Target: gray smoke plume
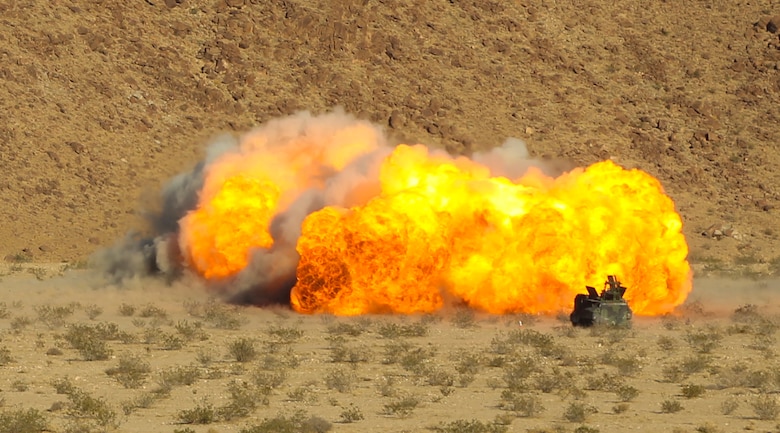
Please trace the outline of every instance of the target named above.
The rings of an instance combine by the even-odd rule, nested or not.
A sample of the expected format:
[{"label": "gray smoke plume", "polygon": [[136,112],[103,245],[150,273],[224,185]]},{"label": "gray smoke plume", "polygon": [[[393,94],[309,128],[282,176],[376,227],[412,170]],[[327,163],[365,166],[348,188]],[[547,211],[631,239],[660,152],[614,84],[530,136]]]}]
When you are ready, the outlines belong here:
[{"label": "gray smoke plume", "polygon": [[[364,204],[380,193],[379,175],[381,163],[392,151],[381,128],[337,110],[321,115],[303,112],[270,121],[238,138],[228,135],[220,136],[208,146],[205,158],[189,171],[173,177],[164,186],[159,197],[158,211],[149,215],[151,230],[144,236],[133,233],[113,246],[95,253],[91,260],[94,267],[115,284],[152,275],[164,276],[170,281],[186,272],[178,238],[180,220],[198,206],[199,195],[211,165],[223,157],[236,157],[240,160],[271,155],[292,155],[290,166],[299,170],[291,175],[304,185],[282,197],[282,202],[289,204],[279,211],[270,224],[269,231],[274,241],[272,248],[256,248],[250,252],[248,265],[236,275],[225,280],[208,283],[214,291],[232,302],[262,305],[277,303],[288,304],[290,291],[295,283],[295,274],[299,258],[296,247],[304,218],[326,206],[354,207]],[[471,159],[489,167],[494,174],[514,178],[520,176],[531,166],[543,167],[542,162],[530,160],[525,144],[520,139],[509,139],[501,146],[489,151],[475,153]],[[337,160],[344,144],[355,140],[356,134],[361,142],[368,142],[367,150],[339,170],[321,162],[331,158]],[[432,154],[446,155],[445,151],[431,151]],[[288,168],[279,166],[281,174]]]}]

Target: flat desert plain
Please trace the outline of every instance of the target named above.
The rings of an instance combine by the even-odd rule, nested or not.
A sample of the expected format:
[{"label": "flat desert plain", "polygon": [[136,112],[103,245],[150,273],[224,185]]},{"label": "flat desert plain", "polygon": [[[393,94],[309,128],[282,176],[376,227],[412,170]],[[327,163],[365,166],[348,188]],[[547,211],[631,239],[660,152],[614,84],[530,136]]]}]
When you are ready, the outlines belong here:
[{"label": "flat desert plain", "polygon": [[131,281],[121,287],[110,286],[87,270],[68,270],[52,266],[22,265],[4,270],[0,311],[0,386],[4,412],[0,431],[33,431],[42,422],[49,431],[188,432],[367,431],[400,432],[438,431],[445,432],[609,432],[646,431],[693,432],[778,431],[780,375],[777,339],[777,280],[696,279],[693,293],[676,314],[659,317],[635,317],[631,328],[573,328],[565,316],[485,315],[454,307],[433,315],[369,315],[349,318],[326,315],[301,315],[284,306],[265,308],[228,305],[215,299],[195,282],[177,281],[170,285],[154,279]]}]

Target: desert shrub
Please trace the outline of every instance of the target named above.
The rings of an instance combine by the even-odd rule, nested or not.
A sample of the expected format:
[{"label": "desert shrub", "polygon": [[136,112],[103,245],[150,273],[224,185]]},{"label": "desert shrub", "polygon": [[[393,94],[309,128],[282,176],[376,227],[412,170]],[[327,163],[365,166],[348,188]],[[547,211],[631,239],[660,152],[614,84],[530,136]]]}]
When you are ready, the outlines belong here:
[{"label": "desert shrub", "polygon": [[453,385],[455,381],[454,377],[451,373],[437,367],[431,367],[424,369],[423,374],[424,375],[426,384],[430,386],[440,386],[449,387]]},{"label": "desert shrub", "polygon": [[280,414],[273,418],[267,418],[258,424],[244,428],[238,433],[323,433],[329,431],[332,427],[331,423],[318,416],[310,416],[303,411],[297,411],[291,415],[286,415]]},{"label": "desert shrub", "polygon": [[468,308],[458,308],[454,313],[450,321],[458,328],[464,329],[477,327],[476,317],[474,311]]},{"label": "desert shrub", "polygon": [[662,368],[662,374],[665,381],[671,383],[677,383],[683,380],[687,377],[687,374],[683,372],[682,368],[677,365],[672,365]]},{"label": "desert shrub", "polygon": [[143,306],[139,312],[139,316],[145,318],[152,318],[165,319],[168,317],[168,313],[163,309],[152,304],[148,304]]},{"label": "desert shrub", "polygon": [[185,341],[190,342],[198,340],[207,340],[208,336],[203,329],[203,325],[202,322],[196,321],[197,322],[192,322],[185,320],[181,320],[176,323],[175,328],[177,332]]},{"label": "desert shrub", "polygon": [[626,412],[630,407],[631,406],[627,403],[620,403],[616,405],[612,407],[612,409],[615,414],[620,414]]},{"label": "desert shrub", "polygon": [[48,327],[52,329],[60,327],[64,325],[67,318],[68,318],[74,313],[75,309],[74,305],[60,306],[43,305],[34,308],[38,316],[38,320],[43,323]]},{"label": "desert shrub", "polygon": [[11,385],[12,389],[13,389],[18,392],[23,392],[28,390],[29,389],[29,385],[26,381],[22,380],[15,380]]},{"label": "desert shrub", "polygon": [[618,389],[624,385],[622,377],[606,373],[601,373],[603,375],[588,379],[586,389],[610,392],[617,392]]},{"label": "desert shrub", "polygon": [[51,385],[55,390],[57,394],[69,394],[76,390],[76,387],[72,383],[68,377],[62,377],[64,378],[56,379],[52,380]]},{"label": "desert shrub", "polygon": [[25,316],[17,316],[12,319],[10,324],[11,330],[15,333],[20,333],[28,326],[34,322],[29,317]]},{"label": "desert shrub", "polygon": [[253,340],[248,338],[241,338],[229,344],[228,350],[230,355],[238,362],[249,362],[253,360],[257,357],[257,351]]},{"label": "desert shrub", "polygon": [[376,384],[377,390],[380,395],[384,397],[391,397],[396,395],[397,391],[395,387],[396,381],[394,377],[385,375],[378,379]]},{"label": "desert shrub", "polygon": [[314,403],[318,400],[318,396],[315,393],[315,384],[309,383],[295,388],[291,390],[287,393],[288,399],[295,402],[310,403],[308,404]]},{"label": "desert shrub", "polygon": [[267,405],[269,401],[263,391],[245,382],[234,380],[228,384],[228,391],[230,395],[230,401],[225,405],[216,410],[220,420],[230,421],[234,419],[247,417],[253,413],[259,404]]},{"label": "desert shrub", "polygon": [[429,331],[428,326],[421,321],[412,324],[384,323],[380,323],[378,326],[377,331],[382,337],[387,338],[416,337],[423,337],[427,335]]},{"label": "desert shrub", "polygon": [[611,350],[602,356],[602,362],[605,364],[617,367],[619,374],[625,376],[635,376],[642,368],[640,361],[634,356],[620,356],[616,355]]},{"label": "desert shrub", "polygon": [[592,406],[584,404],[583,402],[570,402],[564,411],[563,416],[567,421],[579,423],[584,422],[589,415],[595,413],[596,409]]},{"label": "desert shrub", "polygon": [[686,342],[695,350],[700,353],[711,353],[714,349],[718,347],[722,338],[722,332],[715,328],[711,328],[704,330],[688,331],[685,336]]},{"label": "desert shrub", "polygon": [[96,398],[81,390],[77,389],[73,389],[68,394],[69,403],[67,409],[68,416],[83,421],[88,420],[105,429],[113,428],[117,426],[117,414],[103,398]]},{"label": "desert shrub", "polygon": [[477,420],[454,420],[456,421],[444,422],[430,428],[430,430],[440,433],[503,433],[509,430],[507,425],[496,423],[487,423]]},{"label": "desert shrub", "polygon": [[351,391],[357,378],[354,373],[349,372],[343,369],[335,369],[327,373],[325,377],[325,383],[328,389],[334,389],[341,393],[345,393]]},{"label": "desert shrub", "polygon": [[162,371],[159,376],[158,383],[167,387],[182,386],[188,386],[194,384],[200,378],[201,374],[200,370],[194,366],[176,366]]},{"label": "desert shrub", "polygon": [[202,306],[202,312],[190,312],[193,316],[202,318],[208,324],[213,327],[218,329],[237,330],[246,322],[246,319],[240,316],[237,308],[233,307],[229,307],[212,299],[206,304]]},{"label": "desert shrub", "polygon": [[673,351],[676,347],[676,341],[674,338],[666,336],[662,336],[657,339],[657,344],[659,348],[665,351]]},{"label": "desert shrub", "polygon": [[329,348],[331,353],[331,362],[338,363],[348,363],[355,364],[363,362],[368,362],[370,359],[370,351],[365,347],[355,347],[347,345],[341,338],[336,340],[331,340],[331,344]]},{"label": "desert shrub", "polygon": [[100,360],[104,360],[109,358],[113,352],[107,345],[106,340],[110,339],[115,336],[110,330],[108,325],[100,326],[93,326],[77,324],[71,326],[63,338],[75,349],[79,352],[83,359],[87,361]]},{"label": "desert shrub", "polygon": [[525,380],[535,372],[539,371],[539,363],[537,359],[530,357],[525,357],[514,360],[512,363],[505,366],[503,378],[506,384],[509,389],[516,390],[525,388]]},{"label": "desert shrub", "polygon": [[502,392],[501,397],[501,402],[498,404],[501,409],[514,412],[518,417],[532,417],[536,416],[545,410],[540,398],[537,396],[530,394],[521,394],[507,389]]},{"label": "desert shrub", "polygon": [[351,423],[365,419],[364,416],[360,408],[350,403],[349,407],[343,409],[340,414],[340,418],[341,422],[346,423]]},{"label": "desert shrub", "polygon": [[13,357],[12,357],[10,349],[6,347],[0,347],[0,366],[4,366],[14,361]]},{"label": "desert shrub", "polygon": [[751,401],[751,405],[757,418],[761,420],[775,420],[780,413],[780,405],[776,397],[770,394],[761,394]]},{"label": "desert shrub", "polygon": [[683,373],[688,374],[692,374],[697,373],[703,371],[710,366],[711,362],[711,358],[708,356],[700,354],[694,355],[684,358],[681,362],[680,367]]},{"label": "desert shrub", "polygon": [[177,415],[178,422],[185,424],[210,424],[218,420],[217,411],[211,403],[204,401],[193,408],[181,410]]},{"label": "desert shrub", "polygon": [[184,346],[184,340],[179,336],[174,334],[166,333],[161,333],[159,337],[161,349],[166,350],[181,350]]},{"label": "desert shrub", "polygon": [[733,397],[729,397],[722,402],[720,407],[722,415],[729,415],[733,413],[739,406],[739,401]]},{"label": "desert shrub", "polygon": [[267,351],[261,357],[258,364],[262,369],[269,370],[276,370],[290,368],[297,368],[300,363],[300,357],[295,352],[292,347],[286,347],[284,350],[271,353]]},{"label": "desert shrub", "polygon": [[11,316],[7,306],[6,302],[0,302],[0,319],[5,319]]},{"label": "desert shrub", "polygon": [[135,356],[126,357],[120,358],[118,366],[105,370],[106,374],[115,379],[126,388],[137,388],[144,384],[151,371],[150,365],[145,361],[139,357]]},{"label": "desert shrub", "polygon": [[43,413],[35,409],[22,409],[20,410],[0,412],[0,433],[38,433],[48,431],[48,423]]},{"label": "desert shrub", "polygon": [[299,339],[304,335],[304,332],[300,329],[296,327],[276,326],[271,326],[265,332],[277,342],[285,344],[293,343]]},{"label": "desert shrub", "polygon": [[731,317],[732,320],[737,323],[754,323],[763,319],[762,315],[759,312],[758,306],[754,304],[746,304],[741,306],[734,310]]},{"label": "desert shrub", "polygon": [[397,416],[403,418],[410,416],[420,403],[419,399],[413,396],[405,396],[384,405],[383,412],[384,414]]},{"label": "desert shrub", "polygon": [[625,385],[620,385],[615,392],[619,399],[623,402],[627,402],[631,401],[636,398],[639,394],[639,390],[633,386]]},{"label": "desert shrub", "polygon": [[455,368],[456,372],[462,375],[476,375],[480,370],[484,361],[484,356],[480,353],[476,353],[465,351],[460,351],[457,356],[457,360]]},{"label": "desert shrub", "polygon": [[678,400],[666,399],[661,404],[661,413],[675,413],[683,410],[682,404]]},{"label": "desert shrub", "polygon": [[287,379],[287,374],[283,371],[271,372],[255,371],[252,376],[252,380],[255,386],[265,395],[270,394],[272,390],[279,388]]},{"label": "desert shrub", "polygon": [[132,305],[124,303],[122,303],[119,307],[119,314],[122,316],[129,317],[134,315],[136,311],[136,307]]},{"label": "desert shrub", "polygon": [[699,397],[704,394],[705,390],[704,386],[692,384],[686,384],[681,386],[681,393],[684,397],[689,399]]},{"label": "desert shrub", "polygon": [[158,394],[147,392],[145,392],[129,400],[125,401],[121,403],[121,407],[125,415],[129,415],[133,413],[136,409],[148,408],[152,407],[153,403],[162,397]]},{"label": "desert shrub", "polygon": [[713,424],[708,422],[708,423],[703,424],[696,427],[694,431],[698,433],[717,433],[721,431]]},{"label": "desert shrub", "polygon": [[364,328],[358,324],[342,322],[338,322],[330,325],[327,328],[327,332],[334,336],[341,335],[347,335],[353,337],[359,336],[364,332]]},{"label": "desert shrub", "polygon": [[96,304],[92,304],[88,306],[84,308],[84,310],[87,316],[90,320],[94,320],[103,313],[103,309],[97,305]]}]

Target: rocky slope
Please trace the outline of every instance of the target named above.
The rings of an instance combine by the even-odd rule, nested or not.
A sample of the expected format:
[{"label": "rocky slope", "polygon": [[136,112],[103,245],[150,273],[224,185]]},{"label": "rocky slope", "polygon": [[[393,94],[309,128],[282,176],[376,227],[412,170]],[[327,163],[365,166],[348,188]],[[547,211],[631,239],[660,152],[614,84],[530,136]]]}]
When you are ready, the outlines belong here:
[{"label": "rocky slope", "polygon": [[771,271],[780,255],[777,219],[780,129],[780,12],[770,1],[618,2],[587,0],[570,2],[430,1],[419,7],[400,0],[370,1],[151,0],[131,2],[115,0],[9,0],[0,4],[0,194],[0,251],[8,260],[75,261],[118,238],[130,228],[144,226],[139,211],[149,206],[164,179],[196,163],[209,139],[223,131],[242,132],[266,120],[302,109],[321,111],[337,106],[383,125],[400,140],[425,143],[463,154],[493,146],[510,136],[525,139],[533,155],[582,166],[609,157],[627,167],[638,167],[659,177],[683,216],[694,261],[712,266],[732,262]]}]

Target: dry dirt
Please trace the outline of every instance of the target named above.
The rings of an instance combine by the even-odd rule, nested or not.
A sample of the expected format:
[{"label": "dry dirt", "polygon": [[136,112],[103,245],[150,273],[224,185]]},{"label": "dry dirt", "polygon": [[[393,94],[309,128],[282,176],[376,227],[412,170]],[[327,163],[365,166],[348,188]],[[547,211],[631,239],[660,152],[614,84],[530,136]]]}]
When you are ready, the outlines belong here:
[{"label": "dry dirt", "polygon": [[[444,147],[457,154],[499,145],[509,135],[526,141],[533,155],[584,165],[606,158],[656,174],[679,207],[695,262],[760,265],[758,271],[769,271],[778,252],[778,157],[780,100],[780,9],[770,1],[645,1],[620,4],[601,1],[558,2],[436,1],[414,6],[399,0],[318,2],[233,0],[148,0],[144,1],[10,0],[0,3],[0,150],[1,252],[9,260],[23,256],[39,262],[77,261],[143,223],[139,216],[164,180],[200,160],[205,143],[220,131],[242,132],[271,118],[305,109],[319,112],[337,106],[386,126],[400,140]],[[700,235],[711,225],[733,227],[741,236],[714,240]]]},{"label": "dry dirt", "polygon": [[[473,418],[485,421],[513,413],[500,408],[506,368],[488,365],[498,354],[490,342],[515,331],[532,330],[552,336],[557,352],[544,356],[524,343],[513,348],[540,366],[526,382],[545,409],[534,417],[514,419],[509,431],[540,429],[571,431],[582,423],[565,421],[562,413],[572,401],[597,409],[583,423],[603,432],[643,431],[777,431],[776,421],[758,420],[750,403],[780,390],[774,333],[777,281],[696,280],[692,306],[680,318],[641,319],[626,333],[572,330],[554,318],[478,317],[476,327],[455,327],[456,313],[447,313],[427,324],[427,336],[401,338],[421,349],[437,349],[424,375],[384,361],[389,340],[379,334],[388,323],[417,324],[419,317],[370,317],[354,319],[302,317],[285,310],[240,309],[231,313],[245,320],[238,330],[215,329],[184,302],[208,302],[205,293],[181,283],[168,288],[146,280],[126,289],[109,288],[83,271],[61,269],[78,265],[96,249],[112,243],[131,228],[144,228],[143,210],[152,207],[161,183],[202,159],[204,146],[219,132],[239,133],[270,119],[304,109],[321,112],[337,106],[382,125],[399,141],[426,143],[460,155],[495,146],[509,136],[524,139],[533,155],[575,167],[607,158],[657,175],[681,213],[697,277],[725,270],[754,278],[780,270],[778,199],[780,151],[780,7],[773,1],[516,1],[433,1],[429,2],[373,1],[145,0],[7,0],[0,3],[0,240],[0,253],[5,259],[0,295],[9,313],[0,320],[0,347],[8,348],[12,360],[0,368],[0,399],[5,409],[33,408],[41,410],[58,432],[77,418],[68,412],[68,395],[56,394],[50,381],[67,376],[78,387],[109,402],[122,432],[175,431],[177,414],[207,400],[220,408],[229,401],[228,382],[251,379],[262,360],[242,364],[229,359],[228,344],[247,336],[264,352],[273,326],[303,331],[301,338],[287,345],[300,364],[249,418],[192,427],[196,432],[230,432],[299,407],[332,423],[354,402],[366,419],[334,425],[333,431],[420,431],[439,422]],[[62,338],[75,323],[95,324],[114,323],[135,342],[109,341],[113,358],[88,362]],[[173,387],[171,394],[125,416],[121,404],[155,389],[158,376],[169,367],[195,365],[202,377],[193,385]],[[685,337],[721,335],[703,370],[669,381],[663,370],[697,356]],[[141,389],[127,389],[104,372],[132,353],[140,356],[153,370]],[[624,383],[640,390],[623,414],[612,413],[619,399],[614,391],[589,389],[602,374],[616,375],[620,366],[630,369]],[[331,327],[342,322],[363,330],[359,336],[344,335],[346,347],[368,356],[354,367],[331,361]],[[204,323],[206,340],[185,341],[181,349],[168,348],[181,320]],[[473,382],[462,387],[456,370],[461,350],[482,356]],[[344,394],[327,388],[324,376],[341,367],[356,375],[355,389]],[[122,302],[142,308],[150,303],[167,311],[166,319],[121,316],[117,308]],[[761,305],[762,320],[745,327],[730,317],[736,307],[748,302]],[[573,375],[571,387],[546,393],[537,389],[536,379],[556,373]],[[407,417],[385,414],[385,407],[405,394],[419,398],[419,406]],[[398,396],[383,397],[377,388],[383,376],[396,376]],[[40,316],[47,306],[74,310],[59,324]],[[456,380],[452,388],[428,385],[433,367]],[[315,401],[291,402],[288,394],[310,382]],[[681,383],[705,386],[704,396],[688,399],[681,396]],[[664,400],[680,401],[684,410],[671,414],[660,412]],[[729,415],[722,414],[721,404],[732,397],[740,405]],[[748,367],[743,377],[726,371],[741,362]],[[216,357],[208,366],[197,361],[202,350]],[[85,312],[94,304],[103,312],[91,321]],[[658,341],[671,341],[672,350],[661,349]],[[62,355],[45,354],[57,346]]]},{"label": "dry dirt", "polygon": [[[30,408],[39,410],[53,431],[87,431],[99,413],[115,413],[106,430],[122,432],[238,432],[279,416],[290,417],[299,410],[336,432],[420,432],[461,420],[488,424],[501,419],[511,432],[615,432],[638,431],[696,432],[778,431],[780,424],[775,419],[761,419],[753,404],[774,401],[769,413],[779,412],[780,366],[777,355],[776,330],[780,320],[777,295],[779,281],[748,282],[699,280],[687,306],[676,316],[636,319],[632,329],[573,329],[564,318],[521,316],[472,316],[457,309],[432,316],[365,316],[353,318],[297,315],[286,309],[234,308],[210,301],[203,290],[181,282],[165,288],[159,281],[138,281],[123,288],[109,287],[85,271],[31,266],[39,280],[20,269],[5,269],[0,292],[0,372],[0,398],[7,413]],[[183,411],[204,408],[223,409],[235,401],[229,391],[233,382],[249,384],[232,388],[246,391],[257,405],[248,416],[193,425],[181,425]],[[117,325],[107,338],[108,359],[84,360],[96,350],[80,352],[67,339],[79,326],[110,328]],[[135,357],[150,370],[125,387],[110,370]],[[187,369],[194,380],[188,385],[174,383],[168,394],[158,393],[162,376],[174,369]],[[238,363],[229,347],[244,337],[258,350],[257,358]],[[73,397],[82,391],[104,403],[105,412],[78,410]],[[279,373],[281,380],[267,394],[257,388]],[[737,315],[733,306],[749,299],[756,308]],[[585,410],[583,420],[567,415],[569,408]],[[348,411],[363,417],[346,424],[342,415]],[[328,381],[335,371],[345,375],[341,382]],[[78,392],[55,386],[57,381],[71,384]],[[220,329],[235,320],[238,329]],[[252,432],[279,432],[278,426]],[[332,388],[340,383],[351,385],[347,390]],[[397,406],[406,397],[417,403]],[[677,402],[680,411],[663,410]],[[440,431],[480,432],[463,428]],[[188,340],[187,328],[198,331]]]}]

